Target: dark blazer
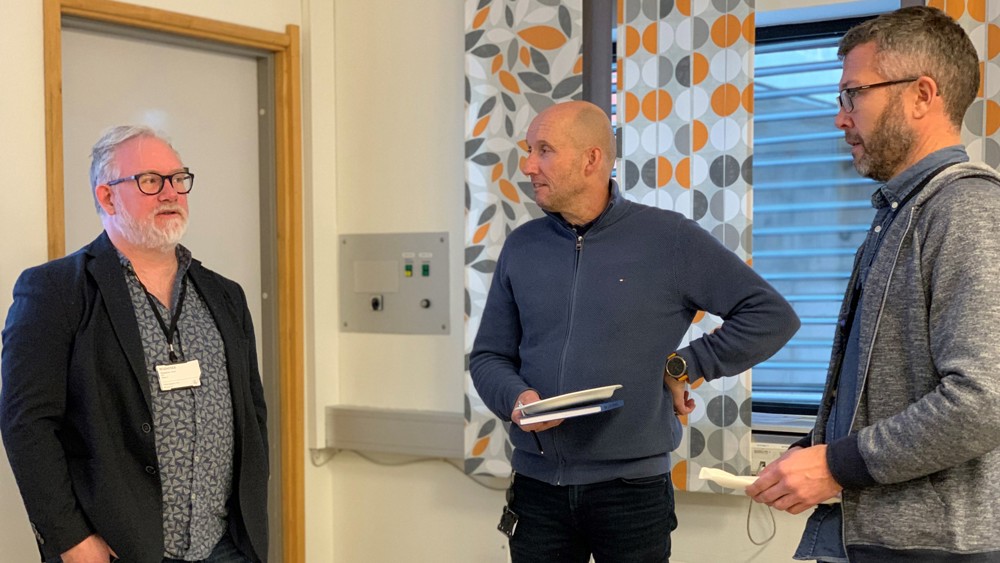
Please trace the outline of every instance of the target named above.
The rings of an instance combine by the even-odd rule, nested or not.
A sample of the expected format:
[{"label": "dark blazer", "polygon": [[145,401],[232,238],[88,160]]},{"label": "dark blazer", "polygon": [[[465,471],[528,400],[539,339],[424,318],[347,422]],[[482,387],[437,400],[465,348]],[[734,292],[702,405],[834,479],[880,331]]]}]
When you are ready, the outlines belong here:
[{"label": "dark blazer", "polygon": [[[94,241],[73,254],[25,271],[18,279],[3,334],[0,424],[4,444],[43,558],[52,558],[94,533],[100,534],[124,562],[161,563],[163,555],[162,496],[154,438],[150,392],[140,334],[120,261],[106,232]],[[257,362],[254,332],[245,296],[240,286],[193,261],[187,274],[210,310],[223,339],[231,390],[235,439],[232,491],[229,503],[229,530],[237,546],[254,561],[267,560],[267,509],[268,453],[265,406]]]}]

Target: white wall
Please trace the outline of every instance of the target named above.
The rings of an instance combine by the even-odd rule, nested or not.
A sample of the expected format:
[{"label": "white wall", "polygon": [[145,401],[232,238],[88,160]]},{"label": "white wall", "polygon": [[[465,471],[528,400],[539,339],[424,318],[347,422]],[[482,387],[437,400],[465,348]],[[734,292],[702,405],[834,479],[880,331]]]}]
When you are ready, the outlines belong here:
[{"label": "white wall", "polygon": [[[335,0],[333,44],[334,95],[321,103],[335,102],[335,151],[312,153],[316,162],[336,154],[332,169],[324,169],[323,178],[336,177],[336,193],[322,189],[319,178],[312,178],[312,297],[316,342],[311,359],[316,373],[317,411],[332,403],[461,412],[463,403],[463,345],[462,260],[464,243],[463,92],[464,9],[462,1]],[[443,461],[392,467],[378,466],[345,452],[318,470],[332,476],[334,516],[327,531],[333,538],[333,558],[314,561],[505,561],[503,537],[495,529],[495,519],[502,504],[502,493],[483,489]],[[450,235],[451,334],[446,336],[378,335],[336,332],[336,235],[340,234],[445,231]],[[315,72],[319,63],[328,71],[330,50],[313,53]],[[316,418],[311,444],[323,445],[322,417]],[[315,111],[322,101],[314,97],[312,107]]]},{"label": "white wall", "polygon": [[[46,256],[45,168],[42,30],[41,2],[4,2],[0,22],[0,52],[19,55],[0,57],[0,74],[8,84],[0,94],[0,120],[4,130],[0,138],[0,169],[5,170],[6,179],[4,183],[10,191],[0,208],[0,311],[5,319],[11,300],[11,290],[18,274],[27,266],[44,261]],[[8,507],[0,513],[0,544],[10,561],[32,561],[38,559],[37,550],[4,453],[0,450],[0,506]]]},{"label": "white wall", "polygon": [[[139,0],[139,4],[278,31],[289,23],[302,25],[305,204],[307,373],[307,445],[323,445],[322,408],[335,403],[462,412],[462,332],[463,160],[463,0]],[[505,545],[495,527],[503,501],[503,493],[483,488],[446,463],[435,461],[393,467],[373,464],[352,453],[340,453],[323,465],[306,464],[306,538],[308,563],[428,561],[506,561]],[[452,334],[447,337],[340,334],[337,328],[337,234],[447,230],[451,238]],[[0,98],[0,162],[8,192],[0,212],[0,312],[5,317],[15,276],[24,268],[45,261],[44,126],[41,3],[3,0],[0,47],[19,56],[0,58],[0,73],[7,81]],[[676,504],[681,526],[674,536],[674,561],[789,562],[804,518],[778,515],[778,536],[764,548],[754,547],[745,536],[746,498],[680,493]],[[35,561],[35,548],[8,466],[0,459],[0,506],[11,507],[0,515],[0,543],[5,561]],[[765,535],[763,514],[755,511],[752,521],[755,537]]]}]

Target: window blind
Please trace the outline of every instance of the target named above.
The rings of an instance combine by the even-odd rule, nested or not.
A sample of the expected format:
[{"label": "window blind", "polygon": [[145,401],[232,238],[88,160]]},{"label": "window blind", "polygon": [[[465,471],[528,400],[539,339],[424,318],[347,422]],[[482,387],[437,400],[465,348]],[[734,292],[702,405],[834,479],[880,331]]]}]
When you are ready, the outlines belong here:
[{"label": "window blind", "polygon": [[837,96],[841,65],[836,55],[838,37],[760,42],[755,48],[754,141],[754,212],[753,255],[755,269],[788,299],[802,320],[802,329],[776,356],[754,367],[753,390],[754,411],[803,412],[815,411],[823,389],[839,308],[852,267],[855,250],[862,243],[874,213],[869,200],[876,182],[858,176],[853,167],[849,147],[833,123],[838,111]]}]

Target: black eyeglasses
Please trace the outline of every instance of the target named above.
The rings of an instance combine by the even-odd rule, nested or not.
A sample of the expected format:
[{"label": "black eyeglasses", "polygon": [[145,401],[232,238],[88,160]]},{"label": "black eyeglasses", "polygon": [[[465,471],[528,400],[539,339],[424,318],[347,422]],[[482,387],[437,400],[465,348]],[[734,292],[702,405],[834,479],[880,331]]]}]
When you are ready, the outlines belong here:
[{"label": "black eyeglasses", "polygon": [[193,187],[194,175],[185,168],[184,171],[175,173],[168,175],[163,175],[153,172],[145,172],[107,182],[107,186],[113,186],[130,180],[134,180],[138,188],[143,194],[150,195],[156,195],[160,193],[165,185],[165,181],[169,180],[175,192],[182,195],[190,192]]},{"label": "black eyeglasses", "polygon": [[913,77],[904,79],[884,82],[842,89],[839,93],[838,100],[840,107],[850,114],[854,109],[854,99],[860,92],[865,90],[916,81],[920,77]]}]

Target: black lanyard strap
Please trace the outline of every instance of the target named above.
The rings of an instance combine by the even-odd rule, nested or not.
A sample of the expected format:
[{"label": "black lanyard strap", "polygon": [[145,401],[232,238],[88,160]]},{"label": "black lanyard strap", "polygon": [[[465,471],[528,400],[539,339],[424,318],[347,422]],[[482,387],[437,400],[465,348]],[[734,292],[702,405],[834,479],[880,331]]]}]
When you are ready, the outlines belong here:
[{"label": "black lanyard strap", "polygon": [[[169,357],[171,362],[177,362],[178,358],[173,345],[174,336],[178,333],[178,323],[186,293],[186,275],[182,280],[180,294],[168,328],[152,296],[140,279],[139,282],[146,296],[148,302],[162,330],[167,341]],[[181,348],[180,340],[178,337],[178,347]]]}]

